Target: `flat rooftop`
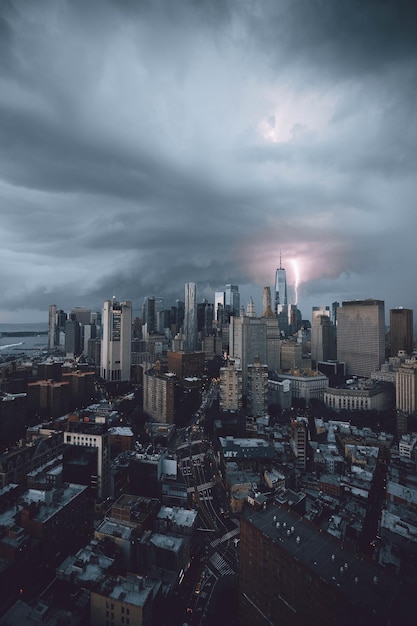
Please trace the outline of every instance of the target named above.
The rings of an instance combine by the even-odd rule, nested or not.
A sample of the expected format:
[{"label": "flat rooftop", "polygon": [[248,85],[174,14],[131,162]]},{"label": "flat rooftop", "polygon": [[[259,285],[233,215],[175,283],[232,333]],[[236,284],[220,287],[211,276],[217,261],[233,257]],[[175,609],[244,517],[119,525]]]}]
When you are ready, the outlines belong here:
[{"label": "flat rooftop", "polygon": [[352,604],[381,617],[381,624],[385,623],[400,590],[401,581],[391,576],[386,572],[377,568],[375,564],[340,543],[332,536],[284,506],[271,504],[264,510],[257,511],[248,505],[244,509],[243,515],[259,530],[286,551],[329,585],[341,588],[342,592],[351,599]]}]

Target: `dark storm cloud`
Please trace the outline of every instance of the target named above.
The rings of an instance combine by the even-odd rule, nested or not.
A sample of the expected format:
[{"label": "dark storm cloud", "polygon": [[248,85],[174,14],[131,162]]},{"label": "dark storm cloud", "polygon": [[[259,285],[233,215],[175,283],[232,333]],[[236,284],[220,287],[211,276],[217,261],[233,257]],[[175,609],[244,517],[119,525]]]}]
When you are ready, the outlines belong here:
[{"label": "dark storm cloud", "polygon": [[398,275],[411,278],[414,261],[417,122],[416,116],[417,30],[416,10],[413,2],[264,1],[115,1],[47,0],[31,3],[10,0],[0,5],[0,193],[2,245],[0,271],[4,309],[39,310],[43,319],[50,302],[67,309],[80,303],[98,308],[107,297],[131,298],[138,308],[143,297],[152,294],[183,298],[185,282],[196,281],[200,298],[213,299],[213,292],[234,281],[260,300],[263,285],[272,284],[281,251],[290,284],[295,280],[294,261],[300,272],[299,302],[307,318],[311,304],[326,304],[341,297],[382,297],[390,305],[414,306],[414,296],[404,289]]}]

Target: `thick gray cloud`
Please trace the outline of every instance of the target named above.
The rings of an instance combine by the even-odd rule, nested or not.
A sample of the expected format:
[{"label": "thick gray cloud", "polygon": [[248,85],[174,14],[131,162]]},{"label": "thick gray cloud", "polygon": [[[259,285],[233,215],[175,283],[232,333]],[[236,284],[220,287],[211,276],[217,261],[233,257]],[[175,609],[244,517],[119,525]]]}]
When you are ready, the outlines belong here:
[{"label": "thick gray cloud", "polygon": [[385,299],[387,309],[399,305],[416,308],[417,298],[413,289],[415,260],[417,119],[417,13],[414,3],[402,0],[339,3],[332,0],[224,1],[150,1],[10,0],[0,4],[0,283],[3,289],[0,320],[45,319],[50,302],[67,309],[80,304],[99,309],[105,297],[131,298],[138,310],[144,295],[166,296],[168,305],[183,294],[185,281],[197,282],[199,297],[213,300],[213,293],[230,281],[240,284],[244,299],[252,296],[259,309],[263,285],[272,285],[281,252],[293,300],[297,271],[299,275],[298,304],[304,316],[309,318],[312,305],[370,296]]}]

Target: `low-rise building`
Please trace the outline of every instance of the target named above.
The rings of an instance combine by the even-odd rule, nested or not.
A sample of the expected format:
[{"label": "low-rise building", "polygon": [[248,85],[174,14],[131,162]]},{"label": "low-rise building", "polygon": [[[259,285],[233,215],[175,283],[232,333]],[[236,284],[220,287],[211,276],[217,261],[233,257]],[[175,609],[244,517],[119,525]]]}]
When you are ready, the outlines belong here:
[{"label": "low-rise building", "polygon": [[369,379],[358,380],[352,380],[341,386],[327,389],[324,393],[324,402],[326,406],[337,411],[344,409],[349,410],[360,410],[367,411],[372,410],[383,411],[388,410],[394,407],[394,388],[392,384],[383,382],[376,382]]},{"label": "low-rise building", "polygon": [[290,380],[292,401],[304,400],[307,407],[313,399],[322,401],[324,396],[325,391],[328,387],[329,383],[329,378],[317,370],[305,369],[293,369],[276,376],[279,381]]}]

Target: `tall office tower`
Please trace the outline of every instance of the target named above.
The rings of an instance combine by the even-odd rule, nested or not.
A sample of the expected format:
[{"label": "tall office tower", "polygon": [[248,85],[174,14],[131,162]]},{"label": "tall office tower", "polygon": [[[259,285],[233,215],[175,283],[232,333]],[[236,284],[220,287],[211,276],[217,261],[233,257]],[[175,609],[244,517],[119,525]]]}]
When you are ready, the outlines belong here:
[{"label": "tall office tower", "polygon": [[65,327],[67,319],[67,313],[62,310],[57,311],[56,328],[56,335],[55,346],[65,347]]},{"label": "tall office tower", "polygon": [[214,309],[213,304],[209,303],[205,298],[202,303],[198,303],[197,308],[197,328],[198,332],[202,332],[203,336],[207,336],[213,334],[213,315]]},{"label": "tall office tower", "polygon": [[82,352],[86,355],[88,354],[88,344],[90,340],[97,338],[97,327],[95,323],[90,324],[82,326],[82,342],[83,348]]},{"label": "tall office tower", "polygon": [[270,370],[279,371],[281,367],[281,339],[279,325],[277,317],[273,314],[271,309],[272,316],[266,316],[262,318],[266,326],[267,342],[267,357],[266,362]]},{"label": "tall office tower", "polygon": [[176,300],[175,303],[175,333],[179,333],[184,324],[185,307],[185,303],[181,300]]},{"label": "tall office tower", "polygon": [[336,360],[336,334],[335,327],[327,314],[315,315],[313,310],[313,317],[311,333],[311,358],[315,366],[316,364],[322,361]]},{"label": "tall office tower", "polygon": [[185,283],[185,301],[184,324],[184,352],[190,352],[195,351],[197,347],[197,298],[196,283]]},{"label": "tall office tower", "polygon": [[400,307],[395,309],[390,309],[390,356],[396,357],[401,349],[408,354],[412,353],[414,341],[413,322],[413,310]]},{"label": "tall office tower", "polygon": [[101,353],[101,361],[100,374],[103,379],[107,381],[126,381],[130,380],[131,374],[131,350],[132,328],[132,303],[129,301],[118,302],[114,299],[104,301],[102,319],[103,331]]},{"label": "tall office tower", "polygon": [[56,345],[56,340],[57,318],[57,308],[55,304],[49,305],[48,328],[48,349],[53,350]]},{"label": "tall office tower", "polygon": [[268,414],[268,365],[261,363],[260,358],[255,358],[254,363],[247,365],[247,407],[248,415],[252,417],[262,417]]},{"label": "tall office tower", "polygon": [[417,361],[414,357],[404,362],[396,373],[396,409],[404,413],[411,414],[415,413],[417,410]]},{"label": "tall office tower", "polygon": [[295,304],[291,304],[286,307],[288,314],[288,335],[292,335],[296,334],[301,327],[302,317],[301,313]]},{"label": "tall office tower", "polygon": [[225,293],[223,292],[215,292],[214,307],[214,312],[215,318],[219,323],[223,323],[224,321],[225,299]]},{"label": "tall office tower", "polygon": [[65,326],[65,350],[66,354],[76,356],[80,355],[82,350],[81,339],[81,326],[79,322],[75,319],[75,315],[71,313],[71,318],[66,321]]},{"label": "tall office tower", "polygon": [[269,286],[265,286],[263,289],[262,300],[262,316],[264,317],[268,317],[275,316],[271,306],[271,290]]},{"label": "tall office tower", "polygon": [[339,306],[339,302],[336,301],[332,303],[332,321],[335,326],[337,326],[337,313]]},{"label": "tall office tower", "polygon": [[365,377],[369,377],[372,371],[380,368],[381,364],[385,362],[385,325],[384,302],[379,300],[367,299],[366,300],[344,301],[338,311],[337,344],[337,359],[346,363],[347,374]]},{"label": "tall office tower", "polygon": [[229,356],[234,359],[239,359],[243,377],[243,393],[247,394],[247,366],[253,362],[258,357],[262,363],[268,363],[267,326],[265,318],[260,318],[245,316],[231,317],[229,328]]},{"label": "tall office tower", "polygon": [[220,368],[219,407],[224,411],[240,411],[242,407],[242,371],[233,359],[229,359],[225,367]]},{"label": "tall office tower", "polygon": [[247,304],[247,306],[246,313],[248,317],[256,317],[256,311],[254,303],[252,298],[251,296]]},{"label": "tall office tower", "polygon": [[156,303],[154,295],[149,297],[145,297],[142,307],[142,316],[143,324],[146,325],[146,334],[154,334],[156,331]]},{"label": "tall office tower", "polygon": [[330,318],[330,310],[329,306],[313,306],[312,309],[312,319],[311,321],[313,326],[314,321],[317,316],[326,316]]},{"label": "tall office tower", "polygon": [[91,322],[91,309],[83,307],[75,307],[71,309],[71,318],[77,320],[81,325],[90,324]]},{"label": "tall office tower", "polygon": [[284,268],[282,268],[281,261],[281,256],[280,258],[280,267],[276,270],[275,291],[275,312],[279,314],[280,310],[279,307],[288,306],[287,293],[286,272]]},{"label": "tall office tower", "polygon": [[239,289],[238,285],[227,284],[225,288],[225,306],[228,311],[229,315],[239,316],[240,308],[240,298]]},{"label": "tall office tower", "polygon": [[203,326],[204,335],[208,336],[212,334],[213,334],[214,330],[213,331],[214,309],[214,305],[211,303],[206,303],[205,309],[204,312],[204,328]]}]

